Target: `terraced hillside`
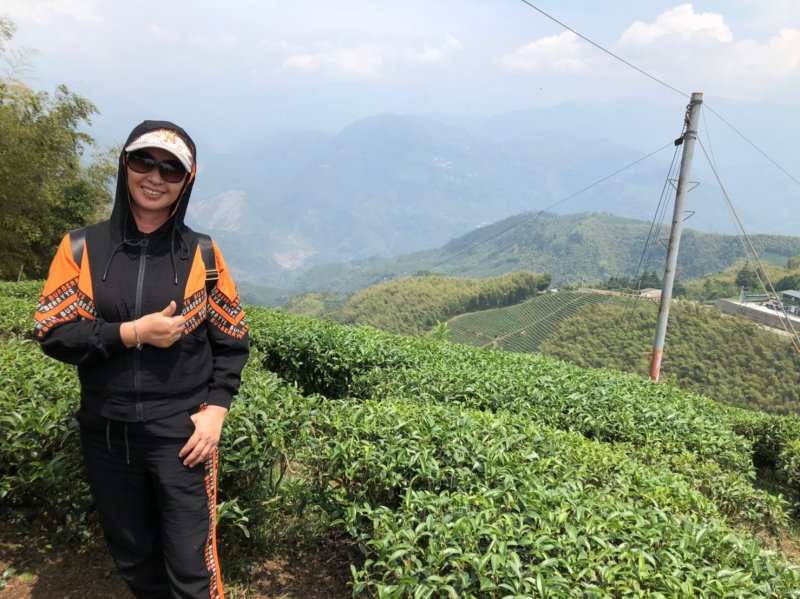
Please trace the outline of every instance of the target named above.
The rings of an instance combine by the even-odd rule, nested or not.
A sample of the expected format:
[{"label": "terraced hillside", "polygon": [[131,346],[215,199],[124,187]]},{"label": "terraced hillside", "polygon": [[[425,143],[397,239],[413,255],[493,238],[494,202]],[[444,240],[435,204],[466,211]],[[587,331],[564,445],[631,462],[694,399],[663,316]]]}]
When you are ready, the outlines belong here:
[{"label": "terraced hillside", "polygon": [[353,294],[342,306],[328,314],[330,318],[346,324],[366,324],[391,332],[405,334],[419,334],[427,331],[439,322],[443,322],[455,314],[516,304],[547,288],[550,281],[549,275],[529,272],[516,272],[489,278],[472,278],[452,277],[430,274],[421,276],[405,277],[374,285]]},{"label": "terraced hillside", "polygon": [[[221,536],[223,571],[246,581],[248,566],[269,553],[287,530],[301,530],[307,542],[332,542],[351,561],[350,584],[354,596],[377,597],[625,597],[629,596],[800,597],[800,573],[784,552],[800,482],[800,420],[732,409],[670,385],[655,385],[634,376],[603,370],[582,369],[545,356],[490,351],[251,308],[249,314],[253,352],[240,395],[227,418],[221,450]],[[3,518],[34,518],[65,530],[79,530],[89,506],[71,414],[79,399],[73,368],[48,360],[28,337],[30,311],[16,322],[2,321],[0,374],[9,384],[0,389],[0,490]],[[0,311],[20,300],[33,309],[31,298],[0,296]],[[772,483],[768,492],[755,484],[759,476]]]},{"label": "terraced hillside", "polygon": [[610,300],[609,296],[575,292],[558,292],[560,293],[539,295],[522,303],[503,308],[467,313],[455,317],[447,322],[450,333],[450,340],[454,342],[518,352],[532,352],[537,350],[541,344],[553,334],[563,320],[576,314],[585,306]]}]

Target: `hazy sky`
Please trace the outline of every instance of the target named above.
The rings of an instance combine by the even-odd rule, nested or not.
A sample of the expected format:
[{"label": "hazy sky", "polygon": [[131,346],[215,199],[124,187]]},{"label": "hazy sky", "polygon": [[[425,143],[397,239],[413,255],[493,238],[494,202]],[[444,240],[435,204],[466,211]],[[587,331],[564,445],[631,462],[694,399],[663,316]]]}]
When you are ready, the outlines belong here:
[{"label": "hazy sky", "polygon": [[[338,129],[358,118],[383,112],[481,115],[567,102],[588,103],[619,100],[649,102],[674,99],[669,92],[616,63],[516,0],[289,1],[203,1],[0,0],[0,10],[18,25],[15,47],[33,49],[24,78],[36,88],[49,89],[61,82],[95,102],[101,111],[93,130],[104,143],[117,142],[141,118],[168,118],[184,125],[206,146],[222,152],[243,139],[251,140],[280,128]],[[708,98],[764,100],[791,106],[800,100],[800,0],[715,0],[681,4],[660,0],[617,0],[602,2],[540,0],[533,2],[683,90],[704,89]]]}]

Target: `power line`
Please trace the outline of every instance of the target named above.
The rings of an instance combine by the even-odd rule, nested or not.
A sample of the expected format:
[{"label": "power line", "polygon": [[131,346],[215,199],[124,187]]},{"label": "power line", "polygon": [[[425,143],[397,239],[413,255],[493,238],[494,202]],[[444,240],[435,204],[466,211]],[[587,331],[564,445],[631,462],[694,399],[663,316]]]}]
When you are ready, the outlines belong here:
[{"label": "power line", "polygon": [[[604,53],[646,77],[666,88],[687,98],[691,95],[659,78],[631,62],[571,27],[562,21],[538,7],[528,0],[519,0],[524,4],[538,13],[579,37]],[[800,180],[792,174],[754,142],[750,139],[730,121],[724,117],[710,105],[705,104],[706,108],[736,133],[740,137],[795,183],[800,186]]]},{"label": "power line", "polygon": [[719,167],[719,164],[716,158],[712,142],[710,133],[709,120],[705,115],[704,109],[707,107],[705,105],[701,107],[702,129],[706,136],[711,157],[715,165],[715,166]]},{"label": "power line", "polygon": [[538,7],[528,0],[519,0],[523,3],[547,18],[576,35],[591,45],[632,69],[670,90],[686,98],[690,98],[690,94],[676,87],[653,75],[610,50],[551,15]]},{"label": "power line", "polygon": [[742,139],[757,151],[771,163],[795,183],[800,185],[800,180],[792,174],[757,145],[728,120],[724,117],[711,106],[706,106],[707,109],[730,128]]},{"label": "power line", "polygon": [[770,291],[776,299],[784,319],[779,319],[785,329],[792,337],[792,342],[796,351],[800,352],[800,337],[794,327],[788,314],[759,258],[758,253],[749,237],[716,168],[698,135],[697,141],[703,152],[716,179],[725,200],[741,233],[740,241],[745,249],[745,254],[750,254],[756,266],[755,273],[761,285],[769,295]]},{"label": "power line", "polygon": [[627,313],[632,312],[638,300],[641,289],[641,284],[644,277],[644,269],[651,246],[656,240],[660,234],[663,220],[670,202],[666,200],[667,196],[667,192],[670,182],[674,175],[679,146],[676,145],[672,160],[663,184],[658,203],[652,219],[650,229],[643,245],[643,247],[635,273],[637,280],[636,296],[633,300],[628,302],[628,308]]},{"label": "power line", "polygon": [[609,174],[595,181],[583,188],[547,206],[531,216],[529,219],[518,221],[506,227],[486,238],[477,241],[465,247],[448,257],[438,262],[428,269],[433,270],[452,261],[463,254],[491,241],[500,237],[513,229],[522,225],[534,222],[541,214],[558,206],[566,202],[623,172],[644,161],[671,146],[674,142],[670,142],[657,149],[620,168]]}]

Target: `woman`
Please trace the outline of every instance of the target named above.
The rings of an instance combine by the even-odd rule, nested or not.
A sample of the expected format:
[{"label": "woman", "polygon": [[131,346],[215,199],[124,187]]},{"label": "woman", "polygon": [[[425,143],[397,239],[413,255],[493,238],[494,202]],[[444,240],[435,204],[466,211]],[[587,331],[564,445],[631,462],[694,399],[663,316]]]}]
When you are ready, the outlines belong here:
[{"label": "woman", "polygon": [[[110,551],[124,579],[137,597],[223,597],[215,538],[217,446],[226,412],[240,383],[240,375],[248,355],[248,331],[233,281],[217,245],[185,226],[184,219],[196,172],[196,148],[184,130],[169,122],[145,121],[132,131],[120,156],[115,201],[110,219],[64,236],[53,260],[36,315],[36,335],[48,356],[77,365],[81,385],[80,424],[82,449],[92,493]],[[218,278],[212,287],[206,276],[217,268]]]}]

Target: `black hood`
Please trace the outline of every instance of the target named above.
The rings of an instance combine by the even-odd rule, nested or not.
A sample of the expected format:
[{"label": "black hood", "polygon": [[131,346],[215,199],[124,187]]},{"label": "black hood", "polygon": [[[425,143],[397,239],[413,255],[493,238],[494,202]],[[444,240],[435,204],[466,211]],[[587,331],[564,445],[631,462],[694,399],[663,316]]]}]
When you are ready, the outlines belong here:
[{"label": "black hood", "polygon": [[164,129],[174,131],[187,145],[191,151],[194,168],[190,174],[179,198],[176,212],[170,219],[172,226],[179,230],[184,227],[184,220],[193,186],[197,160],[196,145],[184,129],[169,121],[145,120],[132,130],[124,144],[119,156],[117,182],[114,204],[110,219],[112,228],[112,234],[119,242],[131,235],[125,231],[136,231],[130,211],[127,175],[127,170],[124,163],[125,148],[136,139],[144,134],[155,130]]},{"label": "black hood", "polygon": [[[128,136],[119,157],[117,183],[113,209],[110,219],[110,232],[114,247],[107,260],[101,280],[106,281],[115,256],[121,250],[138,248],[149,243],[138,229],[131,214],[127,177],[127,170],[124,159],[125,152],[124,148],[142,135],[155,130],[166,129],[175,132],[187,145],[191,151],[193,168],[187,178],[178,200],[178,205],[174,213],[165,224],[152,234],[163,250],[170,253],[175,285],[178,285],[178,270],[176,264],[176,254],[184,261],[188,260],[190,249],[184,234],[187,230],[184,220],[193,187],[197,162],[196,147],[190,136],[180,127],[168,121],[147,120],[136,126]],[[156,250],[156,245],[150,244],[151,249]]]}]

